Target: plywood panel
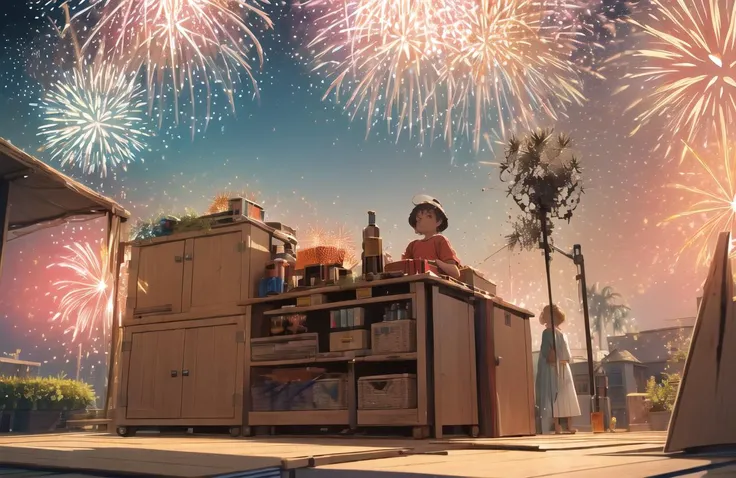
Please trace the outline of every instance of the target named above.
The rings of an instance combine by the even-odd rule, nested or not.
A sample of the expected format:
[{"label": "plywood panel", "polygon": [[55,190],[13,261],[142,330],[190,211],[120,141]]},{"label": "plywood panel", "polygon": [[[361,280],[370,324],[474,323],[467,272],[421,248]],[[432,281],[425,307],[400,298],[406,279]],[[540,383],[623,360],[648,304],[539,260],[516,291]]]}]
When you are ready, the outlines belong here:
[{"label": "plywood panel", "polygon": [[465,302],[441,293],[439,287],[433,287],[432,299],[433,303],[434,372],[435,427],[451,425],[477,425],[475,366],[473,324],[470,306]]},{"label": "plywood panel", "polygon": [[496,376],[495,389],[497,408],[498,430],[499,436],[528,435],[534,423],[530,414],[530,407],[534,406],[530,399],[529,367],[527,346],[527,321],[499,307],[493,307],[493,334],[495,359],[497,364],[495,371]]},{"label": "plywood panel", "polygon": [[136,301],[134,314],[167,313],[181,313],[182,299],[182,288],[184,260],[184,241],[171,242],[139,248],[136,284],[129,284],[129,288],[136,287]]},{"label": "plywood panel", "polygon": [[191,258],[192,268],[191,309],[197,309],[229,305],[236,306],[240,300],[241,274],[242,276],[241,259],[245,249],[242,243],[242,233],[239,231],[230,233],[194,239],[193,253]]},{"label": "plywood panel", "polygon": [[729,256],[730,233],[720,233],[704,288],[703,298],[698,313],[691,344],[668,433],[665,453],[710,446],[736,444],[736,378],[736,321],[733,297],[733,278]]},{"label": "plywood panel", "polygon": [[181,374],[182,358],[184,346],[184,329],[137,333],[132,333],[127,392],[127,418],[179,418],[181,411],[182,378]]},{"label": "plywood panel", "polygon": [[182,418],[230,418],[235,416],[235,400],[238,365],[238,344],[236,338],[237,324],[210,327],[186,328],[184,360],[182,370],[183,376]]}]

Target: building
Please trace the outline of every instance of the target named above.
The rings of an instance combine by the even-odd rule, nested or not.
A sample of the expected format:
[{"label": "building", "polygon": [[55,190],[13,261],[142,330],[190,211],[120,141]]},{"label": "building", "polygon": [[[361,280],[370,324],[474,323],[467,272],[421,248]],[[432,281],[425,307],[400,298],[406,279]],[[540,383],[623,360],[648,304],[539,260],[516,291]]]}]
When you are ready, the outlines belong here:
[{"label": "building", "polygon": [[657,380],[661,379],[662,373],[681,373],[684,366],[684,361],[679,363],[672,363],[671,359],[678,351],[683,353],[687,351],[694,326],[695,318],[673,319],[674,326],[625,334],[626,335],[608,337],[608,344],[609,350],[625,350],[631,353],[647,370],[647,376],[654,376]]}]

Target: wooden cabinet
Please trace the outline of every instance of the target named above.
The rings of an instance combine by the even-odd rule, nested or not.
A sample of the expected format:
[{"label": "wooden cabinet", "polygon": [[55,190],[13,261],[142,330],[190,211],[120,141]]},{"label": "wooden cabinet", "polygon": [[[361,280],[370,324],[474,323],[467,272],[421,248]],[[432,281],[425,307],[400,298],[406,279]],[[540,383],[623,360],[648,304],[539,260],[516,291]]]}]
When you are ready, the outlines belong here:
[{"label": "wooden cabinet", "polygon": [[241,301],[255,296],[259,281],[263,275],[266,262],[270,259],[270,232],[253,224],[243,223],[207,230],[180,234],[134,243],[129,270],[129,282],[124,325],[172,320],[196,319],[242,313]]},{"label": "wooden cabinet", "polygon": [[477,301],[475,317],[478,334],[477,346],[478,350],[477,368],[479,376],[479,385],[480,429],[482,435],[494,437],[535,435],[536,431],[534,411],[535,407],[530,325],[529,320],[531,313],[496,298]]},{"label": "wooden cabinet", "polygon": [[478,425],[477,391],[475,353],[475,343],[474,308],[468,301],[467,295],[463,296],[443,287],[433,286],[431,296],[432,300],[434,388],[434,415],[435,437],[442,438],[442,426],[468,426],[473,427]]},{"label": "wooden cabinet", "polygon": [[242,420],[245,320],[243,316],[126,327],[124,333],[119,403],[118,426],[204,426],[208,425],[241,426]]}]

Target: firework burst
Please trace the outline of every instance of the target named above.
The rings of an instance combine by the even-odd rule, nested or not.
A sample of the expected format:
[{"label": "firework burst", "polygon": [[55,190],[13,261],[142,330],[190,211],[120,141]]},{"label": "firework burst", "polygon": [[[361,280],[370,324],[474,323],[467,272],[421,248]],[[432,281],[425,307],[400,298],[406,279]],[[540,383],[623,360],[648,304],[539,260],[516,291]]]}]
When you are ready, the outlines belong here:
[{"label": "firework burst", "polygon": [[[711,135],[719,131],[721,126],[731,124],[736,120],[736,10],[731,2],[724,0],[675,0],[665,3],[659,0],[653,0],[655,9],[644,24],[631,20],[652,43],[648,49],[635,50],[630,54],[641,61],[636,72],[625,75],[628,80],[642,79],[646,85],[642,90],[641,97],[632,103],[629,109],[643,107],[637,118],[637,125],[632,134],[655,118],[666,118],[666,130],[674,133],[676,139],[682,139],[688,144],[706,144]],[[688,150],[687,146],[681,150],[680,161],[684,158]],[[668,146],[667,153],[671,151],[672,146]]]},{"label": "firework burst", "polygon": [[715,169],[704,158],[690,146],[685,143],[685,150],[698,164],[700,171],[700,178],[705,177],[709,183],[707,187],[693,185],[673,184],[669,187],[690,193],[695,200],[686,210],[673,215],[662,221],[659,226],[677,220],[688,220],[692,221],[700,217],[705,221],[699,226],[693,225],[694,231],[688,238],[677,254],[678,259],[684,251],[691,247],[698,249],[696,261],[698,265],[708,266],[711,260],[716,238],[719,232],[729,231],[733,236],[736,231],[736,179],[736,150],[732,142],[728,141],[725,130],[722,130],[722,137],[719,146],[721,160]]},{"label": "firework burst", "polygon": [[[569,58],[574,45],[559,38],[555,42],[541,35],[540,25],[544,10],[544,5],[523,0],[481,0],[453,10],[456,16],[452,34],[455,46],[447,50],[447,65],[442,80],[447,84],[452,106],[459,114],[458,124],[461,133],[472,135],[474,149],[478,149],[486,118],[495,111],[502,138],[510,125],[532,127],[536,114],[540,112],[556,120],[558,110],[572,103],[582,104],[583,99],[575,69]],[[453,122],[447,121],[445,125],[445,137],[451,139]]]},{"label": "firework burst", "polygon": [[58,321],[71,323],[65,333],[72,333],[73,342],[83,332],[88,331],[90,337],[96,325],[101,327],[105,335],[110,328],[113,309],[113,276],[108,269],[107,250],[103,245],[99,255],[95,252],[90,244],[74,243],[65,247],[70,254],[61,257],[61,261],[49,265],[48,268],[54,267],[63,268],[71,271],[74,275],[73,279],[56,281],[54,285],[59,291],[64,293],[59,304],[59,311],[52,317],[52,321]]},{"label": "firework burst", "polygon": [[[268,0],[100,0],[101,17],[83,46],[85,50],[94,45],[103,45],[106,58],[114,58],[116,62],[136,71],[142,67],[146,69],[150,107],[154,98],[158,98],[161,110],[166,92],[173,90],[175,115],[177,123],[179,118],[178,100],[187,84],[193,109],[195,102],[195,83],[202,82],[206,90],[207,122],[210,116],[212,82],[221,85],[234,111],[234,90],[240,79],[240,71],[245,71],[253,86],[255,95],[258,91],[252,66],[248,60],[248,51],[254,47],[262,65],[263,50],[248,17],[252,15],[266,28],[272,28],[272,21],[260,6]],[[81,9],[76,16],[86,13]]]},{"label": "firework burst", "polygon": [[446,9],[442,0],[346,0],[333,2],[317,23],[324,26],[308,46],[317,49],[315,71],[324,71],[332,80],[323,99],[333,94],[338,102],[342,88],[349,92],[344,108],[352,110],[352,118],[364,110],[367,135],[376,121],[376,112],[383,108],[382,118],[390,129],[394,127],[397,139],[406,127],[410,134],[415,126],[419,127],[420,140],[424,140],[426,127],[436,115],[424,116],[428,107],[436,106],[434,94],[438,74],[431,60],[441,52],[439,21]]},{"label": "firework burst", "polygon": [[44,123],[40,128],[38,135],[44,138],[44,150],[50,151],[52,159],[60,161],[63,166],[68,164],[77,165],[90,175],[98,171],[103,178],[112,167],[121,166],[124,170],[145,147],[144,140],[148,136],[142,116],[145,103],[142,99],[142,91],[132,76],[123,75],[111,65],[104,65],[100,68],[75,69],[63,75],[61,79],[53,83],[44,96],[41,104]]}]

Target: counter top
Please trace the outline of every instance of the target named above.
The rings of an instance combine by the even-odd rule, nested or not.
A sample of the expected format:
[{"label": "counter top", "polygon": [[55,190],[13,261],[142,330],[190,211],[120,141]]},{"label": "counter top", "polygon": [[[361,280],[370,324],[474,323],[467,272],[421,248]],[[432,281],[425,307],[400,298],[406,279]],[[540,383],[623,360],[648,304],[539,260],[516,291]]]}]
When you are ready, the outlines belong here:
[{"label": "counter top", "polygon": [[243,306],[270,303],[318,294],[344,291],[370,287],[376,287],[406,283],[419,282],[425,282],[450,288],[457,292],[480,299],[490,300],[502,307],[507,308],[527,317],[534,317],[534,313],[505,301],[499,297],[477,291],[462,283],[441,277],[429,272],[430,273],[407,275],[395,278],[379,279],[369,281],[361,279],[351,282],[335,285],[309,287],[276,295],[260,298],[253,298],[242,301],[237,305]]}]

